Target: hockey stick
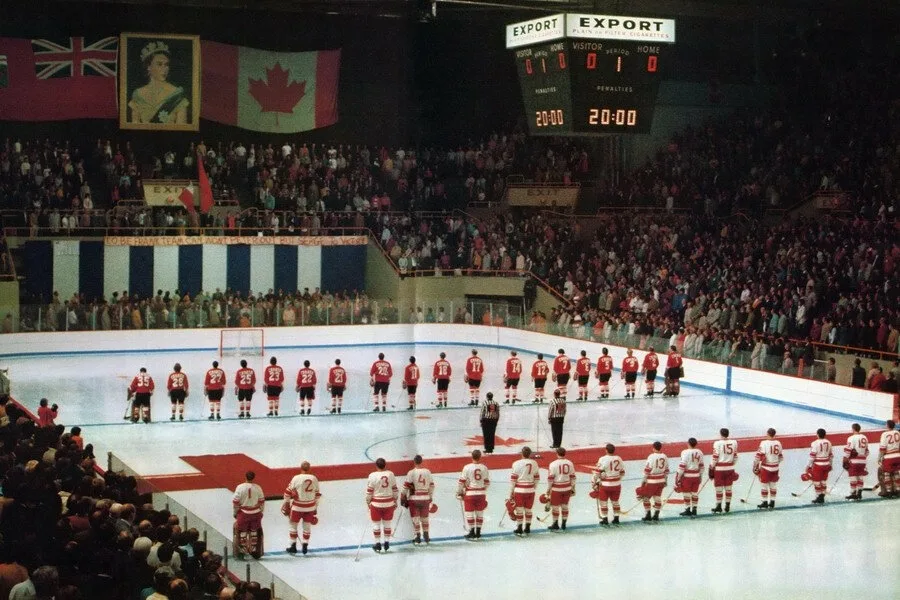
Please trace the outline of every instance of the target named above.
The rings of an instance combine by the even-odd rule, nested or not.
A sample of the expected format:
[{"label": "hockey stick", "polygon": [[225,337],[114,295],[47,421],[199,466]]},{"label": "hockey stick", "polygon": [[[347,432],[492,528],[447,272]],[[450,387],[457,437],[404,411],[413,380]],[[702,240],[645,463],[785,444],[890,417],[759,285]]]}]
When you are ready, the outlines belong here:
[{"label": "hockey stick", "polygon": [[881,482],[877,482],[874,486],[870,487],[865,487],[864,486],[863,491],[875,491],[881,487]]},{"label": "hockey stick", "polygon": [[368,530],[369,525],[367,524],[365,529],[364,529],[362,534],[360,540],[354,561],[355,562],[359,562],[361,549],[363,543],[365,538],[365,536]]},{"label": "hockey stick", "polygon": [[745,497],[740,499],[741,504],[742,503],[747,503],[754,486],[758,478],[756,475],[752,480],[749,488]]},{"label": "hockey stick", "polygon": [[620,510],[620,514],[625,515],[629,514],[632,511],[636,508],[643,503],[643,499],[639,499],[635,502],[636,503],[626,510]]},{"label": "hockey stick", "polygon": [[394,524],[392,528],[391,534],[388,538],[388,541],[392,541],[399,527],[404,508],[405,507],[401,506],[396,518]]},{"label": "hockey stick", "polygon": [[498,527],[499,529],[502,525],[507,515],[507,511],[505,510],[504,510],[500,520],[498,522]]},{"label": "hockey stick", "polygon": [[459,502],[462,519],[462,525],[465,532],[468,533],[469,529],[467,525],[465,514],[464,503],[460,497]]},{"label": "hockey stick", "polygon": [[806,493],[812,486],[814,482],[810,482],[802,491],[798,493],[794,492],[790,492],[793,497],[800,497]]},{"label": "hockey stick", "polygon": [[832,494],[837,484],[841,479],[846,471],[842,470],[839,474],[837,478],[835,479],[834,483],[831,487],[826,490],[826,494]]},{"label": "hockey stick", "polygon": [[665,508],[666,504],[668,503],[670,498],[674,495],[675,491],[674,486],[670,492],[663,500],[660,509]]}]

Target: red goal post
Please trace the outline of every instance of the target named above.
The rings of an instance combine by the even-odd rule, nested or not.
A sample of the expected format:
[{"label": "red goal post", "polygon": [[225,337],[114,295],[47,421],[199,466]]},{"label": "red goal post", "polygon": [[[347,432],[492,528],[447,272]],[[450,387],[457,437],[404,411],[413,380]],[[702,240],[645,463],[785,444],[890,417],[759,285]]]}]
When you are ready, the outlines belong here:
[{"label": "red goal post", "polygon": [[264,329],[244,328],[220,329],[219,357],[238,356],[264,356],[265,349],[264,338]]}]

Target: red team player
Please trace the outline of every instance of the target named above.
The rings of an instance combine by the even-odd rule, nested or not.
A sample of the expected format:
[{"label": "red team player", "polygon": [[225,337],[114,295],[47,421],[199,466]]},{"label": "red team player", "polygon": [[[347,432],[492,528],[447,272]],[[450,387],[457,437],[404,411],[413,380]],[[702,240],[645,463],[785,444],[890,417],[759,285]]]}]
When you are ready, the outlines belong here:
[{"label": "red team player", "polygon": [[817,497],[811,502],[817,504],[824,504],[828,476],[832,469],[833,455],[832,443],[826,437],[826,430],[820,427],[817,431],[817,439],[813,441],[810,448],[809,459],[805,473],[802,479],[811,480]]},{"label": "red team player", "polygon": [[189,391],[189,384],[187,375],[182,372],[182,368],[179,363],[175,363],[172,373],[168,376],[167,387],[171,402],[171,421],[175,420],[177,411],[179,420],[183,421],[184,407],[184,403]]},{"label": "red team player", "polygon": [[311,466],[309,462],[305,461],[300,466],[301,473],[293,477],[284,492],[281,513],[289,517],[289,532],[290,546],[285,550],[290,554],[297,554],[298,524],[302,522],[302,543],[301,550],[304,555],[308,553],[308,545],[311,535],[311,525],[318,524],[317,509],[321,494],[319,488],[319,482],[316,476],[310,473]]},{"label": "red team player", "polygon": [[[235,392],[238,398],[239,412],[239,418],[251,418],[251,404],[253,395],[255,391],[256,378],[255,371],[247,366],[247,360],[241,360],[240,363],[241,368],[235,373]],[[217,413],[216,418],[220,418]]]},{"label": "red team player", "polygon": [[333,366],[329,371],[327,386],[327,390],[331,393],[332,399],[330,414],[340,414],[342,410],[343,395],[347,384],[347,374],[345,370],[341,365],[341,359],[336,359]]},{"label": "red team player", "polygon": [[437,408],[447,407],[448,391],[451,378],[452,370],[450,363],[446,359],[446,354],[442,351],[439,356],[439,360],[434,363],[433,370],[433,375],[432,382],[437,385]]},{"label": "red team player", "polygon": [[663,396],[678,396],[680,392],[680,379],[682,375],[683,359],[676,346],[672,345],[667,357],[665,377],[666,385],[666,389]]},{"label": "red team player", "polygon": [[482,359],[477,356],[478,351],[472,348],[471,355],[466,361],[464,381],[468,384],[470,397],[469,406],[478,406],[480,401],[480,387],[484,371],[484,365]]},{"label": "red team player", "polygon": [[416,364],[416,358],[411,355],[409,362],[404,371],[404,376],[402,386],[407,391],[409,404],[407,410],[414,410],[416,407],[416,393],[420,376],[420,372],[419,368]]},{"label": "red team player", "polygon": [[533,363],[531,371],[531,376],[534,383],[535,393],[535,398],[532,403],[543,403],[545,398],[545,392],[544,388],[550,371],[550,368],[546,361],[543,360],[543,354],[538,353],[537,360]]},{"label": "red team player", "polygon": [[588,386],[591,369],[591,362],[587,355],[587,351],[583,350],[580,353],[580,357],[576,362],[575,368],[578,386],[578,401],[588,401]]},{"label": "red team player", "polygon": [[209,402],[210,412],[209,420],[220,418],[221,402],[224,392],[227,379],[225,372],[219,368],[219,361],[212,361],[212,368],[207,371],[204,380],[204,392]]},{"label": "red team player", "polygon": [[278,416],[279,411],[280,397],[284,387],[285,379],[283,370],[281,366],[277,365],[277,357],[270,357],[270,365],[264,370],[264,391],[267,395],[268,405],[268,411],[267,416]]},{"label": "red team player", "polygon": [[653,397],[655,390],[655,381],[659,364],[659,359],[652,346],[649,349],[647,354],[644,358],[642,366],[642,372],[645,379],[646,392],[644,397]]},{"label": "red team player", "polygon": [[895,429],[896,425],[893,420],[887,420],[886,425],[886,431],[882,433],[880,439],[878,460],[879,472],[879,479],[882,490],[879,495],[883,497],[896,498],[900,493],[900,432]]},{"label": "red team player", "polygon": [[767,438],[762,440],[755,456],[753,467],[754,474],[758,476],[761,486],[761,494],[762,502],[758,505],[758,509],[773,509],[777,492],[777,483],[779,479],[780,464],[783,460],[783,450],[781,442],[775,439],[776,432],[775,428],[768,428],[767,433]]},{"label": "red team player", "polygon": [[141,417],[145,423],[150,423],[151,419],[151,396],[155,389],[155,384],[152,377],[148,374],[146,368],[141,367],[138,374],[133,379],[128,390],[128,397],[132,404],[132,408],[131,421],[136,424]]},{"label": "red team player", "polygon": [[522,458],[515,461],[512,466],[510,478],[511,482],[510,498],[515,504],[514,512],[516,525],[515,534],[520,537],[525,534],[530,534],[536,485],[539,481],[539,465],[531,456],[531,450],[526,445],[521,452]]},{"label": "red team player", "polygon": [[680,515],[694,518],[697,514],[698,497],[700,486],[700,481],[704,467],[704,457],[703,452],[696,448],[698,441],[692,436],[688,441],[688,448],[681,452],[680,460],[675,479],[675,491],[682,493],[686,508]]},{"label": "red team player", "polygon": [[296,390],[298,394],[299,411],[301,416],[310,414],[313,401],[315,397],[315,390],[317,383],[317,379],[316,372],[310,366],[310,360],[304,360],[303,367],[298,372],[296,382]]},{"label": "red team player", "polygon": [[466,465],[463,469],[459,478],[456,497],[463,502],[464,513],[466,525],[469,529],[466,539],[471,541],[481,538],[481,529],[483,522],[483,512],[487,507],[486,493],[490,483],[489,471],[481,462],[482,452],[476,449],[471,454],[473,462]]},{"label": "red team player", "polygon": [[609,383],[613,369],[613,359],[609,354],[607,348],[603,348],[597,363],[596,371],[599,383],[600,399],[604,399],[609,398],[610,391],[610,387]]},{"label": "red team player", "polygon": [[505,388],[505,399],[504,404],[514,404],[518,401],[517,394],[517,387],[521,378],[522,368],[521,360],[517,356],[517,351],[511,351],[509,360],[507,358],[503,381]]},{"label": "red team player", "polygon": [[558,354],[553,363],[553,379],[557,384],[557,389],[564,400],[567,396],[567,388],[570,377],[571,368],[571,364],[563,349],[559,349]]},{"label": "red team player", "polygon": [[612,524],[619,525],[621,486],[621,482],[625,472],[624,463],[620,457],[615,454],[616,448],[612,443],[605,446],[607,454],[599,459],[592,477],[593,492],[590,494],[597,499],[601,514],[600,526],[609,526],[608,516],[608,502],[612,504],[614,518]]},{"label": "red team player", "polygon": [[401,504],[408,507],[415,533],[414,544],[418,545],[422,543],[423,539],[426,544],[430,543],[429,524],[429,516],[431,512],[434,489],[434,484],[431,471],[423,466],[423,459],[421,455],[416,455],[413,460],[415,466],[407,474],[405,482]]},{"label": "red team player", "polygon": [[637,374],[639,369],[639,362],[633,355],[633,350],[627,349],[627,355],[623,360],[621,371],[621,377],[625,382],[625,398],[634,398],[635,396]]},{"label": "red team player", "polygon": [[556,451],[558,458],[550,463],[548,470],[548,487],[546,495],[551,508],[553,522],[549,529],[554,531],[566,529],[569,510],[568,506],[570,498],[575,494],[576,475],[574,465],[571,460],[566,458],[566,449],[560,446]]},{"label": "red team player", "polygon": [[[372,549],[376,552],[388,551],[390,546],[390,540],[392,536],[392,522],[399,494],[395,476],[392,471],[386,469],[386,462],[384,458],[378,458],[375,463],[377,470],[371,473],[367,479],[366,502],[369,508],[375,542]],[[384,531],[384,538],[380,536]]]},{"label": "red team player", "polygon": [[[659,515],[662,505],[661,494],[667,483],[667,477],[669,473],[668,458],[661,450],[663,445],[657,440],[653,445],[653,452],[647,457],[643,473],[642,490],[638,494],[643,500],[643,504],[646,514],[642,520],[646,522],[659,521]],[[653,511],[651,515],[651,500]]]},{"label": "red team player", "polygon": [[378,353],[378,360],[373,363],[370,369],[370,384],[373,388],[373,402],[375,406],[373,412],[378,412],[379,408],[378,404],[380,399],[381,406],[380,411],[386,413],[387,397],[390,381],[393,375],[392,367],[390,363],[384,359],[384,353]]},{"label": "red team player", "polygon": [[868,441],[865,435],[860,433],[861,428],[859,424],[854,423],[851,428],[853,433],[848,439],[844,449],[843,466],[848,473],[850,484],[851,493],[845,498],[851,500],[861,500],[863,487],[864,484],[863,479],[868,473],[866,469],[866,465],[868,454]]},{"label": "red team player", "polygon": [[712,512],[721,514],[723,497],[725,502],[724,513],[730,512],[730,506],[732,495],[732,485],[738,478],[735,468],[738,452],[738,445],[736,441],[728,439],[730,433],[727,428],[721,428],[720,433],[721,438],[713,443],[713,450],[711,463],[709,469],[709,478],[714,480],[716,504]]}]

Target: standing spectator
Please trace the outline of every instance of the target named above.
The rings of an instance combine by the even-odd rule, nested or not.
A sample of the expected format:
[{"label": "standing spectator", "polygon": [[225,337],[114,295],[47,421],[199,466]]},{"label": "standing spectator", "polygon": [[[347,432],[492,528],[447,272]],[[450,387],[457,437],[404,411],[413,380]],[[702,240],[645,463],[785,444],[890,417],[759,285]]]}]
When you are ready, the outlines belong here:
[{"label": "standing spectator", "polygon": [[52,406],[49,406],[49,400],[43,397],[40,401],[40,405],[38,411],[38,425],[41,427],[50,427],[55,426],[54,420],[58,413],[58,405],[54,403]]},{"label": "standing spectator", "polygon": [[866,377],[865,369],[861,365],[861,360],[857,358],[854,362],[854,366],[851,373],[851,377],[850,386],[861,388],[865,387]]},{"label": "standing spectator", "polygon": [[836,382],[836,377],[837,373],[836,364],[834,357],[830,357],[827,362],[826,367],[826,381],[832,383]]},{"label": "standing spectator", "polygon": [[8,368],[6,369],[0,369],[0,402],[4,402],[8,400],[10,395],[11,388],[11,384],[10,380],[8,376]]}]

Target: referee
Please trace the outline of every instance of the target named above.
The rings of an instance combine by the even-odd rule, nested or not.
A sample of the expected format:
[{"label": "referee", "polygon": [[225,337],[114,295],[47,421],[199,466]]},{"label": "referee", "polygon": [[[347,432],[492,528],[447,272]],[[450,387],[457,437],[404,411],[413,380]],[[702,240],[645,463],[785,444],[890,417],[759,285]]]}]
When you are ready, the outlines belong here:
[{"label": "referee", "polygon": [[486,399],[481,409],[480,420],[483,436],[485,454],[492,454],[494,449],[495,441],[495,433],[500,414],[500,406],[494,400],[492,391],[486,394]]},{"label": "referee", "polygon": [[562,446],[563,428],[564,420],[566,412],[566,401],[564,397],[561,397],[560,390],[555,390],[549,406],[548,419],[550,425],[552,436],[552,443],[551,448],[555,449]]}]

